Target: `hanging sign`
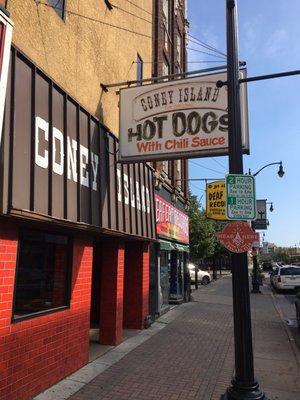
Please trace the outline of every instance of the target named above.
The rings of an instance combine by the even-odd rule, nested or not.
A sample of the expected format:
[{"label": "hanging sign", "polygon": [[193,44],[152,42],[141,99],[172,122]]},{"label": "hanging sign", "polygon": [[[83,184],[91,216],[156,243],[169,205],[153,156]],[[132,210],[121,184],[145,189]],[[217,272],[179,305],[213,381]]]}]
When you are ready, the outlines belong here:
[{"label": "hanging sign", "polygon": [[2,129],[4,109],[7,83],[9,65],[10,53],[11,39],[12,41],[13,24],[6,14],[0,9],[0,142],[1,144]]},{"label": "hanging sign", "polygon": [[251,250],[253,243],[259,240],[259,234],[254,232],[251,228],[247,222],[239,221],[235,221],[229,223],[224,227],[222,231],[217,233],[217,237],[223,244],[226,248],[232,252],[237,253],[242,253]]},{"label": "hanging sign", "polygon": [[157,234],[164,237],[173,239],[179,242],[185,243],[189,243],[189,217],[163,198],[155,193],[156,219]]},{"label": "hanging sign", "polygon": [[223,221],[223,220],[227,220],[226,215],[226,196],[225,181],[215,181],[206,184],[206,216],[211,219]]},{"label": "hanging sign", "polygon": [[256,220],[252,221],[252,228],[255,229],[262,230],[266,230],[267,228],[267,215],[266,204],[266,200],[262,199],[264,200],[257,200],[256,202],[257,212],[257,216]]},{"label": "hanging sign", "polygon": [[226,177],[226,215],[229,220],[256,220],[256,207],[255,184],[255,179],[252,175],[232,174],[228,174]]},{"label": "hanging sign", "polygon": [[[220,73],[193,78],[176,80],[162,83],[128,88],[120,90],[120,139],[119,160],[123,162],[153,160],[162,160],[182,158],[228,155],[228,112],[227,89],[226,84],[221,88],[216,88],[216,82],[220,80],[227,81],[227,73]],[[248,153],[249,149],[248,138],[247,101],[246,84],[241,84],[242,142],[244,152]],[[241,70],[240,75],[241,79],[246,76],[246,70]]]}]

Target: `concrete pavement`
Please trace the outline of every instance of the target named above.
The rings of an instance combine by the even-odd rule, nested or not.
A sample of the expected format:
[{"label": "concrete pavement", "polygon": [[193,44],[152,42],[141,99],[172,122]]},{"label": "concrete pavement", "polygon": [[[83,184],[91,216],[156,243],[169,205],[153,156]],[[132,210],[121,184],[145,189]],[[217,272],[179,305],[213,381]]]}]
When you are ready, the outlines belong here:
[{"label": "concrete pavement", "polygon": [[[229,384],[233,374],[234,364],[234,353],[231,284],[231,276],[220,279],[205,287],[201,286],[198,291],[192,293],[195,301],[175,308],[160,318],[151,328],[130,339],[42,394],[36,397],[37,400],[60,400],[68,398],[74,400],[152,400],[157,399],[174,400],[178,399],[219,400]],[[288,328],[283,320],[274,300],[271,290],[266,285],[263,289],[263,294],[251,295],[251,301],[256,375],[261,386],[271,400],[295,400],[300,398],[300,352],[291,339]]]}]

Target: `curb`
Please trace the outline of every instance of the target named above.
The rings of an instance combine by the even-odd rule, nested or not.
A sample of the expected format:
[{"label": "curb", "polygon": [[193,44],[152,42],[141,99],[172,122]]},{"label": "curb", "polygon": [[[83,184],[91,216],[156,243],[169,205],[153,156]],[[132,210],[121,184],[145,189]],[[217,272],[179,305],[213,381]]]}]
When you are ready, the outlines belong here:
[{"label": "curb", "polygon": [[273,305],[279,316],[283,324],[285,332],[286,332],[288,338],[294,354],[298,364],[300,367],[300,353],[298,348],[296,344],[295,345],[295,340],[287,325],[286,324],[286,320],[283,315],[279,307],[277,306],[275,298],[271,290],[270,293]]}]

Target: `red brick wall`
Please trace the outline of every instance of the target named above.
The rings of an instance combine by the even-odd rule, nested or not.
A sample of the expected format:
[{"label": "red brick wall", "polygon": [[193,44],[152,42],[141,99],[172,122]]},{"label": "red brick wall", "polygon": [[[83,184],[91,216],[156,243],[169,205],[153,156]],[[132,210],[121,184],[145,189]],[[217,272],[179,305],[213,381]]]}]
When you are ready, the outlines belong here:
[{"label": "red brick wall", "polygon": [[123,295],[124,273],[124,243],[115,238],[113,239],[109,239],[102,242],[101,261],[101,292],[100,315],[100,343],[108,345],[117,345],[123,341]]},{"label": "red brick wall", "polygon": [[149,251],[148,246],[141,242],[129,242],[126,244],[125,263],[124,297],[124,327],[132,329],[143,329],[144,319],[149,313],[149,282],[150,278],[149,255]]},{"label": "red brick wall", "polygon": [[67,255],[65,251],[65,245],[58,245],[57,243],[56,248],[54,268],[54,283],[53,298],[53,302],[54,306],[57,305],[61,305],[64,300],[64,292],[63,287],[64,289],[66,275],[65,274],[65,267],[67,260]]},{"label": "red brick wall", "polygon": [[72,284],[71,305],[70,309],[12,324],[11,319],[18,236],[17,230],[8,226],[3,228],[3,223],[0,232],[0,400],[26,400],[37,394],[62,379],[88,362],[91,275],[92,259],[92,245],[85,239],[75,239],[73,250],[73,261]]}]

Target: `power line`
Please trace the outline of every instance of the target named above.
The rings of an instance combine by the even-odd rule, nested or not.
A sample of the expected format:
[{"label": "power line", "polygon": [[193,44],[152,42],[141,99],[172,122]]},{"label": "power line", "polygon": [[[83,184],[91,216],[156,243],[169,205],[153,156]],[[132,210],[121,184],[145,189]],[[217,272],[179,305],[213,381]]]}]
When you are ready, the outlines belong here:
[{"label": "power line", "polygon": [[152,13],[142,7],[141,7],[137,5],[131,1],[129,0],[124,0],[126,1],[130,4],[139,9],[152,16]]},{"label": "power line", "polygon": [[214,51],[225,57],[227,57],[227,55],[214,47],[204,42],[192,35],[188,33],[188,36],[197,41],[199,44],[200,45],[206,48]]},{"label": "power line", "polygon": [[[214,50],[210,49],[212,51],[217,54],[208,53],[203,51],[198,50],[198,51],[208,55],[224,59],[226,59],[226,57],[224,56],[219,55],[219,52],[218,52]],[[200,46],[205,47],[206,49],[206,47],[200,44],[193,40],[189,39],[188,40],[188,41]]]},{"label": "power line", "polygon": [[[71,15],[77,16],[90,21],[99,23],[110,27],[124,31],[144,37],[151,39],[152,39],[152,36],[148,35],[138,32],[125,28],[109,23],[81,14],[74,12],[70,10],[64,9],[64,12]],[[54,8],[54,7],[46,3],[41,3],[43,2],[39,3],[37,3],[47,7]],[[56,7],[56,9],[63,10],[63,8],[59,7],[61,8]]]},{"label": "power line", "polygon": [[206,192],[206,190],[201,188],[194,184],[190,182],[189,184],[195,188],[204,192]]},{"label": "power line", "polygon": [[220,63],[221,60],[202,60],[200,61],[187,61],[187,63]]},{"label": "power line", "polygon": [[[194,64],[201,63],[218,63],[221,61],[217,60],[201,60],[197,61],[187,61],[188,64],[192,64],[196,63]],[[147,61],[143,61],[143,64],[162,64],[165,62],[163,61],[156,62],[154,60],[153,62],[151,61],[145,62]],[[133,63],[137,63],[139,62],[133,61]]]},{"label": "power line", "polygon": [[152,21],[150,21],[144,18],[137,15],[138,14],[131,13],[131,12],[124,9],[114,4],[111,4],[113,7],[114,8],[121,11],[134,17],[144,21],[152,25]]},{"label": "power line", "polygon": [[190,160],[191,163],[195,165],[199,166],[205,169],[209,170],[213,172],[215,172],[219,174],[223,175],[223,172],[218,171],[205,166],[198,163],[194,161]]},{"label": "power line", "polygon": [[229,168],[227,168],[221,163],[214,158],[212,157],[210,158],[216,163],[223,168],[225,169],[223,170],[226,170],[227,173],[228,169]]},{"label": "power line", "polygon": [[[194,51],[198,53],[202,53],[207,54],[209,53],[206,53],[200,50],[188,47],[186,48],[189,50]],[[209,54],[215,57],[219,57],[218,56],[211,54]],[[225,59],[220,57],[220,60],[224,60]]]}]

